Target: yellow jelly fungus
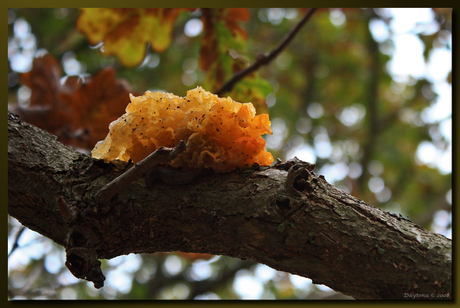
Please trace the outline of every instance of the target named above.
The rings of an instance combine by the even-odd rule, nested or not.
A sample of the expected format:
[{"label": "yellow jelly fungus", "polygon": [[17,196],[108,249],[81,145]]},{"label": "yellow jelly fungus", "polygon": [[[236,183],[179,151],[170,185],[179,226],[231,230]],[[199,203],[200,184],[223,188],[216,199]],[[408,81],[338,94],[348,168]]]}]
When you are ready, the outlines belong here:
[{"label": "yellow jelly fungus", "polygon": [[170,166],[196,169],[212,168],[215,172],[228,172],[238,168],[244,168],[256,164],[268,166],[274,161],[272,155],[265,150],[265,140],[260,136],[267,133],[271,134],[270,122],[268,114],[255,115],[255,107],[250,103],[242,104],[234,101],[229,97],[223,99],[199,87],[188,91],[186,97],[180,97],[171,93],[147,91],[144,95],[137,97],[130,95],[131,103],[127,106],[125,114],[109,125],[109,132],[105,140],[98,142],[92,152],[92,157],[108,161],[117,160],[138,162],[160,147],[175,147],[181,139],[187,142],[187,150],[170,162]]}]

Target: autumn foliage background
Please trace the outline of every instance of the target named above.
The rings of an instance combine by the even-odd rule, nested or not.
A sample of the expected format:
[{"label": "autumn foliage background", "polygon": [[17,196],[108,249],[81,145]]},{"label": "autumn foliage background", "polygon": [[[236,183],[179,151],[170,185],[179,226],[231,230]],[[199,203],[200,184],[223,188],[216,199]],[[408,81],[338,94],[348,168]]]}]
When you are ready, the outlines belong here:
[{"label": "autumn foliage background", "polygon": [[[434,119],[427,116],[439,97],[439,84],[451,88],[451,72],[438,79],[425,75],[397,75],[388,68],[394,55],[397,34],[391,28],[392,14],[384,9],[319,9],[290,45],[270,64],[247,76],[229,92],[222,94],[241,102],[252,102],[260,113],[269,113],[274,134],[267,137],[267,150],[283,160],[297,156],[316,165],[316,172],[338,187],[373,205],[406,217],[426,228],[449,235],[452,196],[450,171],[440,167],[435,160],[428,162],[419,159],[422,145],[436,149],[439,157],[451,150],[451,141],[445,132],[452,118]],[[109,123],[123,114],[131,93],[138,96],[148,90],[161,90],[184,96],[186,91],[199,85],[212,92],[217,92],[232,76],[275,48],[309,9],[184,9],[8,9],[9,42],[8,47],[8,108],[23,120],[55,134],[60,141],[88,154],[97,142],[105,138]],[[263,265],[229,258],[177,253],[158,253],[150,255],[130,255],[103,262],[103,271],[108,273],[105,287],[101,290],[94,289],[91,284],[74,279],[63,264],[65,259],[63,248],[27,229],[9,217],[9,298],[223,298],[319,298],[339,295],[326,288],[312,285],[309,280],[273,270]],[[420,24],[412,31],[423,46],[423,57],[429,64],[436,49],[451,49],[451,9],[430,9],[432,23]],[[377,25],[388,32],[383,38],[374,30]],[[414,9],[410,14],[420,14]]]}]

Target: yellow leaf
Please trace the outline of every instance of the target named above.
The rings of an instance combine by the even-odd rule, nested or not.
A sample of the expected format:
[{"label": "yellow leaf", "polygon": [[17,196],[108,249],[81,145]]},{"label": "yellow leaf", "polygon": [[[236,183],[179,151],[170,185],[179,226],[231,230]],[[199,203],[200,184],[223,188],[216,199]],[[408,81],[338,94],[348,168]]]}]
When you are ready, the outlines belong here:
[{"label": "yellow leaf", "polygon": [[164,8],[154,8],[150,9],[140,8],[121,9],[117,8],[83,8],[81,13],[77,21],[77,29],[85,34],[90,44],[96,45],[103,41],[103,47],[104,55],[109,56],[113,55],[117,56],[122,64],[127,67],[133,67],[142,63],[145,57],[147,44],[149,42],[153,51],[162,52],[171,44],[171,35],[174,23],[178,16],[182,11],[191,9],[177,8],[166,9]]}]

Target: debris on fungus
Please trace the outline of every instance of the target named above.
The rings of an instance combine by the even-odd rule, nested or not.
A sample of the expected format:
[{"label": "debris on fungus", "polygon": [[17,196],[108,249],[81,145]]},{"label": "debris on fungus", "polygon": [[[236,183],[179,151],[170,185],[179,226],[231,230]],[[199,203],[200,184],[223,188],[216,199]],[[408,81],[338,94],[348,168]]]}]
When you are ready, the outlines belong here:
[{"label": "debris on fungus", "polygon": [[92,157],[108,161],[117,160],[138,162],[160,147],[175,147],[181,139],[187,142],[187,149],[169,164],[175,168],[199,169],[211,168],[216,172],[228,172],[238,168],[250,167],[255,164],[267,166],[273,162],[273,156],[265,150],[265,140],[260,136],[267,133],[271,134],[270,122],[267,114],[256,115],[254,106],[250,103],[239,103],[234,101],[229,97],[223,99],[199,87],[188,91],[186,97],[180,97],[171,93],[147,91],[144,95],[136,97],[130,94],[131,103],[126,107],[126,113],[109,125],[109,132],[105,140],[98,142],[92,152]]}]

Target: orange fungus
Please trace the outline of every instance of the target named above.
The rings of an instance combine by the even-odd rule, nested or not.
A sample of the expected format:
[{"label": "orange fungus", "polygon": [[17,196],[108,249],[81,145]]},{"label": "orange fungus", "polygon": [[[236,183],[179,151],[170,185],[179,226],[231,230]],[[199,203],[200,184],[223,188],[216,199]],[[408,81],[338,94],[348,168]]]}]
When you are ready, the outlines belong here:
[{"label": "orange fungus", "polygon": [[272,155],[265,150],[265,140],[260,136],[267,133],[271,134],[270,122],[268,114],[255,115],[255,107],[250,103],[242,104],[234,101],[229,97],[222,99],[200,87],[188,91],[186,97],[180,97],[171,93],[147,91],[143,96],[136,97],[130,95],[131,103],[127,106],[125,114],[109,125],[109,133],[105,139],[98,142],[92,152],[92,157],[108,161],[117,160],[138,162],[161,146],[172,147],[176,146],[181,139],[187,142],[187,150],[170,162],[170,166],[197,169],[210,168],[217,172],[228,172],[238,168],[244,168],[256,164],[268,166],[274,161]]}]

